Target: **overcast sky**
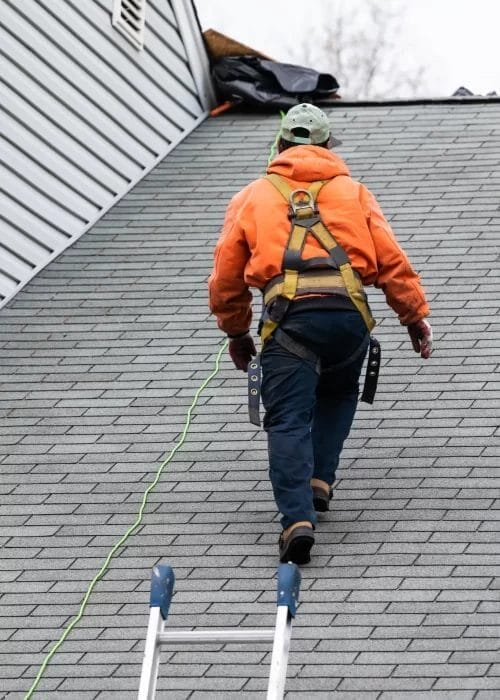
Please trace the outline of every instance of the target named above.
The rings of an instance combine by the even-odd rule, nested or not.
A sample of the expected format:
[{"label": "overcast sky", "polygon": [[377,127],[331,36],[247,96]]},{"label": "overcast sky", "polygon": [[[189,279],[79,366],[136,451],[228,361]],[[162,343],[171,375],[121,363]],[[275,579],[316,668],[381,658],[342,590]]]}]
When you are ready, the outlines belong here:
[{"label": "overcast sky", "polygon": [[[402,11],[403,21],[398,39],[402,68],[411,71],[415,65],[426,66],[426,76],[419,93],[423,96],[440,97],[451,95],[459,86],[464,85],[477,95],[495,91],[500,95],[500,0],[380,0]],[[363,0],[335,0],[195,0],[203,29],[214,28],[257,49],[279,61],[305,63],[296,58],[294,47],[307,40],[308,32],[326,16],[333,25],[337,12],[342,11],[342,7],[363,6]],[[326,70],[326,65],[313,65],[317,70]]]}]

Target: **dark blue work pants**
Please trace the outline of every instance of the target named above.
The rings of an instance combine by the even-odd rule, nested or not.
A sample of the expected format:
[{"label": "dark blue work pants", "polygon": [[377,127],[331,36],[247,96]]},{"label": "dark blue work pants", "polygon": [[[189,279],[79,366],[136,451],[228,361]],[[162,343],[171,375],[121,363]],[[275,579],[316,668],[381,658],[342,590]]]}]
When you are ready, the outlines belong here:
[{"label": "dark blue work pants", "polygon": [[[333,484],[343,444],[349,433],[358,401],[359,377],[366,351],[351,363],[336,371],[318,374],[314,362],[297,357],[271,338],[262,354],[262,399],[265,409],[264,428],[267,432],[271,484],[278,508],[282,515],[281,523],[284,529],[298,521],[316,522],[310,483],[312,477]],[[358,311],[330,309],[297,310],[288,314],[279,327],[318,354],[321,358],[323,367],[344,361],[359,348],[368,331]]]}]

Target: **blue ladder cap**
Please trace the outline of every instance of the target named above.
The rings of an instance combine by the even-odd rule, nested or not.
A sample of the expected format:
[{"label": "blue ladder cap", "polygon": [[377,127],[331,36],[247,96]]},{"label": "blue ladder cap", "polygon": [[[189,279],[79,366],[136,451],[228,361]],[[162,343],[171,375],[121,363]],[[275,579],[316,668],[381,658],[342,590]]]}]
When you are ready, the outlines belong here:
[{"label": "blue ladder cap", "polygon": [[292,617],[295,617],[297,605],[299,600],[299,595],[301,579],[300,569],[292,562],[279,564],[278,573],[277,606],[287,606]]},{"label": "blue ladder cap", "polygon": [[172,597],[175,579],[174,571],[171,566],[165,565],[158,565],[153,568],[151,581],[150,602],[150,607],[160,607],[161,614],[164,620],[167,618]]}]

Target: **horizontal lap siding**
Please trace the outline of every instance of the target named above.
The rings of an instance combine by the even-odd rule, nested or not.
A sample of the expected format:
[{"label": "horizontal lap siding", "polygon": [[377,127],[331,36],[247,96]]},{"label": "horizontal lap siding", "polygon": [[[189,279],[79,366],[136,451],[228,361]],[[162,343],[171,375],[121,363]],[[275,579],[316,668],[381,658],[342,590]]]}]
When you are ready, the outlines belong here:
[{"label": "horizontal lap siding", "polygon": [[111,24],[112,0],[22,0],[2,0],[0,11],[1,96],[0,117],[2,123],[0,180],[0,308],[37,272],[86,230],[188,132],[204,113],[172,8],[169,0],[147,0],[144,50],[138,52]]}]

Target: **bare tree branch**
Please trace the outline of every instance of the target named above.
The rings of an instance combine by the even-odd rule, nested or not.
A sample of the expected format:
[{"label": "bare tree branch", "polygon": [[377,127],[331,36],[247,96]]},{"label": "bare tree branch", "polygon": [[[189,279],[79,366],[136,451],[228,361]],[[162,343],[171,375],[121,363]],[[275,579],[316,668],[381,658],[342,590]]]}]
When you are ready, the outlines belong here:
[{"label": "bare tree branch", "polygon": [[313,67],[333,73],[341,85],[340,93],[345,97],[355,99],[374,99],[388,97],[411,97],[417,95],[423,84],[426,68],[421,65],[405,70],[403,49],[398,47],[397,39],[401,32],[405,15],[388,0],[364,0],[363,5],[331,1],[322,6],[323,18],[319,20],[317,30],[308,31],[307,39],[295,50],[296,59]]}]

